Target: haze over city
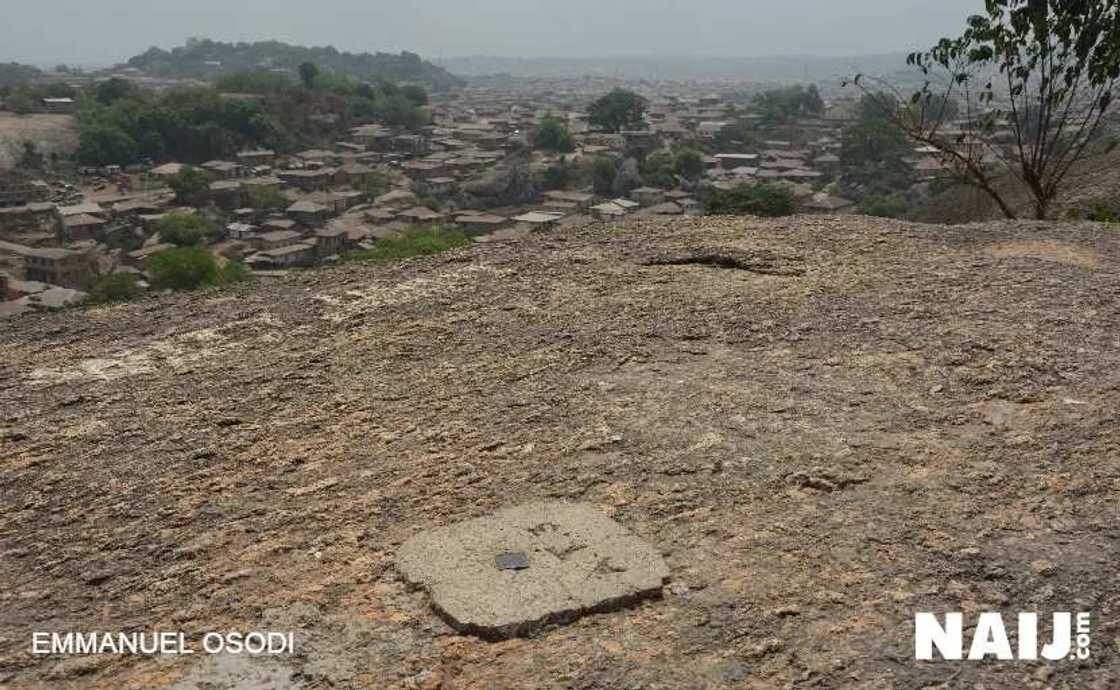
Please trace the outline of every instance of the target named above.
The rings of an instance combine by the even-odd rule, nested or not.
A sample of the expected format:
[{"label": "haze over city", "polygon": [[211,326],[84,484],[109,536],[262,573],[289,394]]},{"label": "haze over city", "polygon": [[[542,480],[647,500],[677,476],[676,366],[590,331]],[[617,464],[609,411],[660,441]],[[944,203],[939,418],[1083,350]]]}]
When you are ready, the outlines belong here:
[{"label": "haze over city", "polygon": [[58,62],[97,65],[117,63],[152,46],[178,46],[191,35],[229,41],[279,40],[306,45],[331,45],[349,51],[414,51],[431,58],[473,55],[552,57],[679,55],[757,56],[770,55],[858,55],[919,48],[959,28],[963,17],[979,8],[970,0],[853,0],[841,3],[830,0],[792,0],[780,3],[763,0],[621,0],[609,3],[581,0],[560,3],[543,0],[418,0],[406,3],[354,0],[305,3],[288,0],[247,0],[237,3],[215,0],[134,2],[130,0],[47,0],[8,8],[0,33],[0,59],[52,65]]}]

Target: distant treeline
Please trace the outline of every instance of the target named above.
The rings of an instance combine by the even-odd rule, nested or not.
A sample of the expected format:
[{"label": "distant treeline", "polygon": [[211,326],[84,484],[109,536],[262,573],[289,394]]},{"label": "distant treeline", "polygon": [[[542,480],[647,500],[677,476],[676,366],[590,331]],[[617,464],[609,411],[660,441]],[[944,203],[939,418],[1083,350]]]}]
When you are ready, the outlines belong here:
[{"label": "distant treeline", "polygon": [[190,39],[186,45],[169,51],[154,47],[128,61],[126,65],[156,76],[207,78],[235,72],[267,70],[285,70],[294,73],[301,64],[313,63],[325,70],[360,80],[385,80],[422,84],[434,90],[444,90],[462,85],[462,80],[413,53],[405,51],[397,55],[385,53],[351,53],[339,51],[333,47],[300,47],[274,41],[250,43],[225,43],[202,39]]},{"label": "distant treeline", "polygon": [[41,75],[41,71],[34,67],[13,62],[0,65],[0,89],[9,89],[26,84]]},{"label": "distant treeline", "polygon": [[414,85],[401,87],[387,80],[371,85],[321,71],[305,62],[300,82],[272,72],[251,72],[225,75],[214,87],[181,87],[159,94],[142,89],[125,79],[111,79],[79,94],[79,162],[86,165],[128,164],[146,160],[172,160],[189,163],[228,158],[248,147],[266,147],[281,152],[292,152],[331,141],[357,123],[376,121],[389,126],[416,129],[428,122],[426,91]]}]

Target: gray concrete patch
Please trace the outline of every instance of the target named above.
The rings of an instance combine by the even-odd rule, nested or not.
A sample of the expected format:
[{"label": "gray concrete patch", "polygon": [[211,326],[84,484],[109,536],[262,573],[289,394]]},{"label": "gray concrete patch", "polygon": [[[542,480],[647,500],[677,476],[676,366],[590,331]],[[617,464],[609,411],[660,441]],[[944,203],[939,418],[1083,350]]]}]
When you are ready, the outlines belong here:
[{"label": "gray concrete patch", "polygon": [[277,659],[270,657],[226,654],[207,655],[192,666],[184,678],[174,685],[170,690],[300,690],[307,686],[298,680],[298,675],[289,667]]},{"label": "gray concrete patch", "polygon": [[[407,581],[428,590],[433,608],[456,630],[493,640],[532,635],[545,625],[568,622],[588,613],[615,610],[647,598],[659,597],[670,572],[657,550],[590,506],[557,502],[539,502],[502,510],[492,515],[421,533],[405,543],[397,552],[396,565]],[[510,554],[525,554],[529,567],[508,568]]]}]

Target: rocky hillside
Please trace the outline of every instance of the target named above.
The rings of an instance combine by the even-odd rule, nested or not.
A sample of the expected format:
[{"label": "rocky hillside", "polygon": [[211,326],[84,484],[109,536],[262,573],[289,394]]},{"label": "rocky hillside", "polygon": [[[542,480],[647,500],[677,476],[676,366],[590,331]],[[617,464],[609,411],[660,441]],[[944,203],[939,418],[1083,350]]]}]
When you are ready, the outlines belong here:
[{"label": "rocky hillside", "polygon": [[[0,686],[16,688],[726,688],[1115,687],[1120,680],[1117,498],[1120,488],[1119,241],[1114,229],[1097,225],[999,224],[945,228],[857,218],[798,217],[773,221],[700,219],[577,230],[378,268],[344,266],[229,292],[168,297],[117,308],[36,316],[3,324],[0,338]],[[663,598],[548,630],[538,638],[491,643],[458,634],[433,615],[424,594],[407,587],[393,564],[395,548],[417,532],[537,499],[588,502],[661,550],[672,573]],[[915,611],[1091,611],[1094,655],[1086,662],[961,664],[912,660]],[[192,636],[229,629],[295,630],[295,656],[32,657],[31,631],[181,630]]]}]

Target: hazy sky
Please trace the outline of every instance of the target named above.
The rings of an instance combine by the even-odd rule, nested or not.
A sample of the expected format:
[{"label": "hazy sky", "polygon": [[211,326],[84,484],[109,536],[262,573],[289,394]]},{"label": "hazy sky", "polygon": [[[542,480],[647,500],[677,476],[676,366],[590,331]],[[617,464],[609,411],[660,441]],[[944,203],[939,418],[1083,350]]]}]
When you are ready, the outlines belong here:
[{"label": "hazy sky", "polygon": [[921,48],[943,35],[960,32],[965,18],[983,6],[980,0],[391,0],[0,0],[0,59],[34,63],[113,63],[156,45],[169,48],[192,36],[245,41],[272,38],[307,45],[332,45],[349,51],[412,50],[431,58],[474,55],[545,57],[647,55],[855,55]]}]

